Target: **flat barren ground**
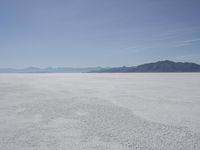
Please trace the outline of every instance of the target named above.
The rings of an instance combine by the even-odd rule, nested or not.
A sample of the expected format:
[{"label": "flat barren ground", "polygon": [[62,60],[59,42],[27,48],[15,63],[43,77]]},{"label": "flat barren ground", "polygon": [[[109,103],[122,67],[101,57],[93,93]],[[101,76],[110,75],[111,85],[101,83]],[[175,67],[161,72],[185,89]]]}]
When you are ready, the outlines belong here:
[{"label": "flat barren ground", "polygon": [[84,74],[0,74],[0,150],[200,150],[200,74],[196,73],[190,73],[186,74],[182,73],[159,73],[114,74]]}]

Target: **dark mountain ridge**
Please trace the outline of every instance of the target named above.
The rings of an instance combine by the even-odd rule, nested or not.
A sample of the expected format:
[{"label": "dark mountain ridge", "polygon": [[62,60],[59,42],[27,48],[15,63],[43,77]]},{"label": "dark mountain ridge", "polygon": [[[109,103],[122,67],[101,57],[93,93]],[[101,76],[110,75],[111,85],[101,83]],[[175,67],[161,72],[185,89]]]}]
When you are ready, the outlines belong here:
[{"label": "dark mountain ridge", "polygon": [[198,64],[186,62],[175,62],[167,60],[163,61],[161,61],[150,63],[143,64],[138,66],[126,67],[127,66],[119,67],[107,68],[97,67],[79,68],[65,67],[51,68],[53,67],[43,68],[31,67],[22,69],[6,68],[0,68],[0,73],[116,73],[143,72],[200,72],[200,65]]},{"label": "dark mountain ridge", "polygon": [[200,65],[198,64],[186,62],[175,62],[167,60],[163,61],[160,61],[152,63],[148,63],[134,67],[126,67],[126,66],[114,68],[106,69],[102,69],[97,71],[93,71],[91,72],[95,72],[104,73],[102,72],[109,73],[115,72],[117,73],[139,72],[200,72]]}]

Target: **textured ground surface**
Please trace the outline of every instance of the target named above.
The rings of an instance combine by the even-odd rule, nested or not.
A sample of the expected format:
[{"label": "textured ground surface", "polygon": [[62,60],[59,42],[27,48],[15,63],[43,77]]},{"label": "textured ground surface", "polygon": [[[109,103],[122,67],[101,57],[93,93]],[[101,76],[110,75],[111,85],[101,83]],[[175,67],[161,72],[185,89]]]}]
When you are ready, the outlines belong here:
[{"label": "textured ground surface", "polygon": [[136,74],[0,74],[0,150],[99,150],[200,150],[200,74],[141,74]]}]

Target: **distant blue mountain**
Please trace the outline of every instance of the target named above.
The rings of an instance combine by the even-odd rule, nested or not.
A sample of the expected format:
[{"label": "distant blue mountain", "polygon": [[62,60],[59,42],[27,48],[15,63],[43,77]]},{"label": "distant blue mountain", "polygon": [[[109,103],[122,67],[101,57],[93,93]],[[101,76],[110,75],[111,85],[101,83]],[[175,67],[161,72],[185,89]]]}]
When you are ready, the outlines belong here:
[{"label": "distant blue mountain", "polygon": [[91,71],[91,72],[108,73],[115,73],[138,72],[200,72],[200,66],[199,64],[184,62],[186,63],[180,62],[175,62],[167,60],[163,61],[160,61],[152,63],[149,63],[133,67],[125,67],[127,66],[121,67],[111,68],[107,69],[103,69],[95,71]]},{"label": "distant blue mountain", "polygon": [[6,68],[0,68],[0,73],[119,73],[138,72],[200,72],[200,66],[199,64],[184,62],[175,62],[167,60],[163,61],[160,61],[152,63],[147,63],[142,65],[129,67],[124,66],[122,67],[107,68],[97,67],[79,68],[65,67],[51,68],[53,67],[43,68],[31,67],[22,69]]}]

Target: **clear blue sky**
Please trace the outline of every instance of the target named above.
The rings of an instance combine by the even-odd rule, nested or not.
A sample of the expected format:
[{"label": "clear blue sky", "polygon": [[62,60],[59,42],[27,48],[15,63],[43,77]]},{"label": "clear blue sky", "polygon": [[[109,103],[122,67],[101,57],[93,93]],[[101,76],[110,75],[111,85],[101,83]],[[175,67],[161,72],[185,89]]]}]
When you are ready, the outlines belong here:
[{"label": "clear blue sky", "polygon": [[200,63],[200,0],[0,0],[0,67],[15,67],[19,68],[31,66],[42,67],[52,66],[53,67],[69,66],[74,67],[101,66],[123,66],[121,65],[131,66],[154,61],[168,59],[176,61],[188,61]]}]

